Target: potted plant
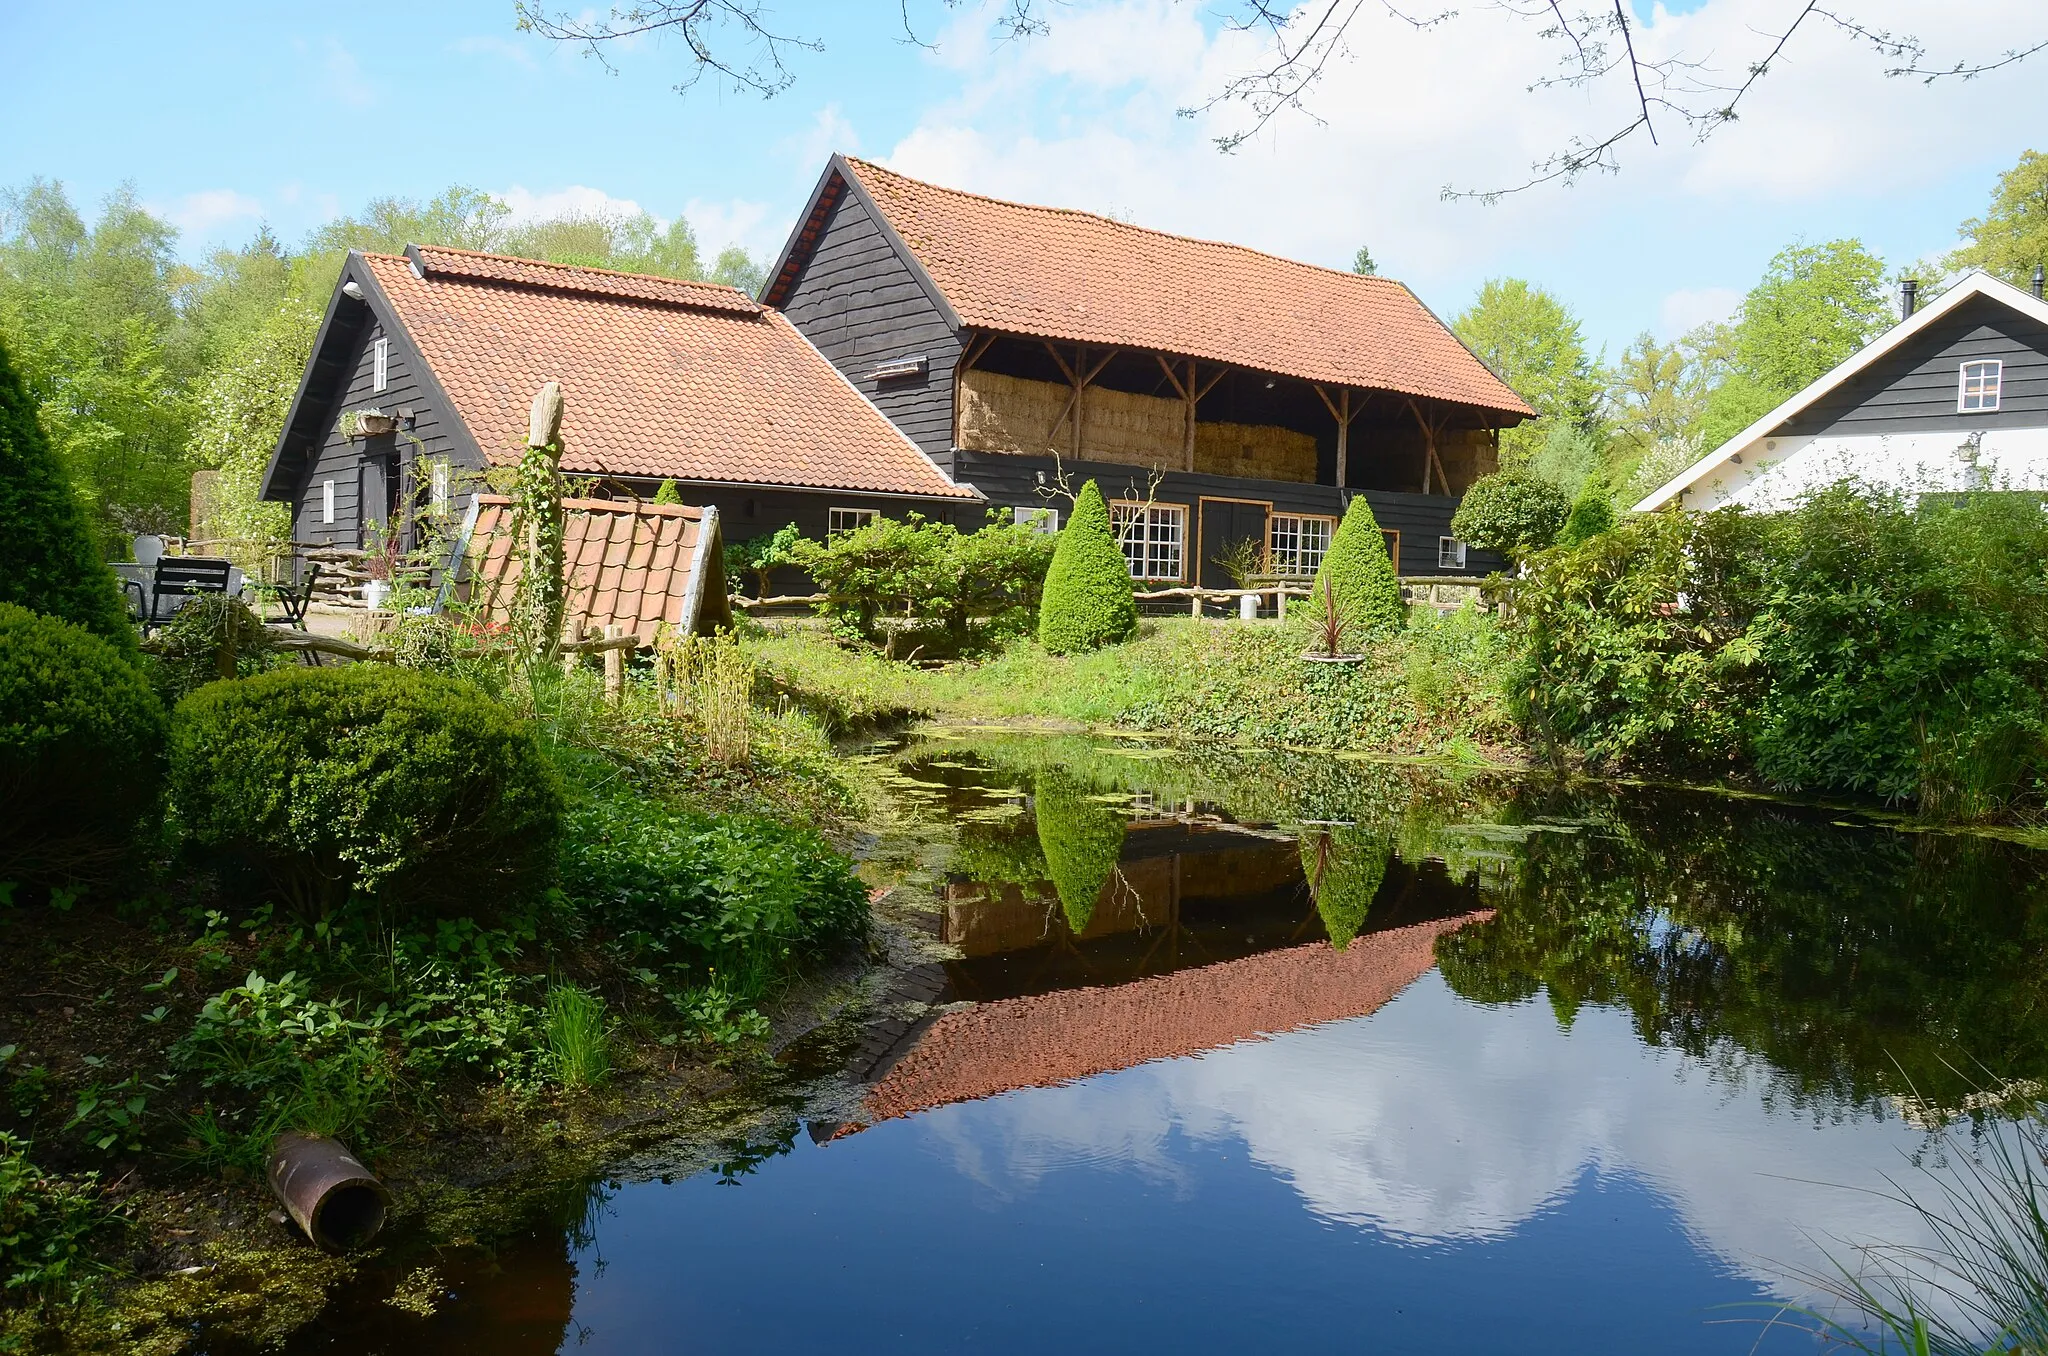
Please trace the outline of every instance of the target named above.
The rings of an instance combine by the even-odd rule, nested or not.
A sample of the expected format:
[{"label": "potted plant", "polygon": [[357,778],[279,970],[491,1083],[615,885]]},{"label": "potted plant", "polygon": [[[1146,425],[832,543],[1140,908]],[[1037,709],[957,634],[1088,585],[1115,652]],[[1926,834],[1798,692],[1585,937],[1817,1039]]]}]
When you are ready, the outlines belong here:
[{"label": "potted plant", "polygon": [[363,587],[363,596],[366,607],[372,611],[382,610],[390,597],[400,561],[398,534],[371,519],[365,527],[365,568],[369,577]]}]

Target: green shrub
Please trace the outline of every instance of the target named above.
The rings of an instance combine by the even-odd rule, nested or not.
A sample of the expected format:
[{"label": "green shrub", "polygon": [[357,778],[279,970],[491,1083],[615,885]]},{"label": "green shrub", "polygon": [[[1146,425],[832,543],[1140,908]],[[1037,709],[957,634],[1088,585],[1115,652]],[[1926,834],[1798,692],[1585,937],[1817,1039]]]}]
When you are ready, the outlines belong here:
[{"label": "green shrub", "polygon": [[1112,808],[1091,799],[1088,790],[1056,770],[1047,769],[1038,776],[1034,790],[1034,816],[1039,844],[1070,929],[1077,935],[1086,930],[1103,890],[1117,870],[1126,834],[1125,819]]},{"label": "green shrub", "polygon": [[[725,572],[728,580],[737,580],[748,574],[754,575],[757,598],[770,597],[772,574],[776,568],[797,563],[796,549],[801,537],[796,524],[790,523],[772,533],[725,545]],[[664,482],[664,489],[672,486],[674,482]]]},{"label": "green shrub", "polygon": [[609,1036],[603,999],[576,985],[558,984],[549,988],[543,1032],[554,1077],[564,1088],[583,1089],[600,1086],[609,1079],[612,1067]]},{"label": "green shrub", "polygon": [[1398,631],[1405,621],[1406,609],[1386,542],[1364,494],[1354,495],[1318,570],[1308,599],[1293,610],[1301,625],[1320,630],[1327,610],[1326,595],[1333,598],[1344,627],[1344,639],[1351,649],[1368,634]]},{"label": "green shrub", "polygon": [[741,1002],[762,998],[803,964],[864,934],[868,916],[866,889],[847,861],[814,832],[751,816],[710,817],[685,813],[645,797],[614,790],[587,798],[569,811],[561,861],[561,886],[574,906],[635,964],[675,994],[715,980]]},{"label": "green shrub", "polygon": [[[168,707],[203,685],[221,678],[248,677],[265,671],[281,653],[271,649],[261,621],[240,600],[220,595],[203,595],[186,600],[169,624],[156,634],[144,664],[159,695]],[[407,618],[416,625],[439,620],[428,618]],[[298,662],[285,656],[285,662]]]},{"label": "green shrub", "polygon": [[1578,545],[1601,533],[1612,529],[1617,519],[1605,479],[1597,474],[1588,477],[1573,502],[1557,540],[1562,545]]},{"label": "green shrub", "polygon": [[1466,492],[1452,521],[1452,533],[1459,539],[1478,547],[1518,557],[1553,545],[1569,514],[1570,504],[1562,490],[1544,480],[1517,472],[1501,472],[1480,478]]},{"label": "green shrub", "polygon": [[28,1297],[59,1302],[72,1298],[90,1264],[90,1241],[113,1223],[95,1175],[73,1180],[50,1175],[28,1157],[29,1144],[0,1131],[0,1305],[11,1307]]},{"label": "green shrub", "polygon": [[119,854],[139,822],[154,809],[160,792],[166,720],[163,709],[140,670],[116,646],[81,627],[0,602],[0,878],[56,879],[95,873]]},{"label": "green shrub", "polygon": [[789,549],[789,560],[808,571],[828,598],[821,608],[848,638],[883,644],[891,654],[949,655],[986,647],[1029,630],[1053,550],[1051,538],[1011,521],[993,521],[975,533],[962,534],[950,524],[927,522],[914,513],[902,521],[879,516],[859,528],[824,541],[798,540]]},{"label": "green shrub", "polygon": [[506,711],[463,683],[427,673],[360,664],[346,669],[291,669],[204,687],[179,704],[171,724],[172,796],[187,841],[220,863],[255,873],[304,913],[326,913],[354,892],[446,913],[489,912],[544,885],[553,861],[562,803],[557,781],[530,733]]},{"label": "green shrub", "polygon": [[74,622],[127,651],[135,646],[134,630],[111,570],[106,565],[87,520],[39,423],[36,407],[12,365],[4,345],[0,343],[0,603],[13,603]]},{"label": "green shrub", "polygon": [[1107,505],[1094,480],[1086,481],[1060,534],[1047,572],[1039,618],[1039,638],[1044,648],[1055,654],[1077,653],[1124,641],[1137,630],[1137,615],[1129,567],[1112,531]]}]

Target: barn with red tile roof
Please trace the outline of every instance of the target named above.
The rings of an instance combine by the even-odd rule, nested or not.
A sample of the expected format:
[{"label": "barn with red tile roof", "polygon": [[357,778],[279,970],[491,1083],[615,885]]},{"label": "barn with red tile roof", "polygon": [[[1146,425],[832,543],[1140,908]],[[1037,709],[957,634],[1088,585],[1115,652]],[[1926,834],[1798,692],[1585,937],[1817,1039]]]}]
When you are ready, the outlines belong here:
[{"label": "barn with red tile roof", "polygon": [[1464,489],[1496,465],[1497,431],[1534,415],[1404,284],[1299,263],[1236,245],[1171,235],[1092,213],[1008,202],[922,182],[864,160],[833,156],[762,294],[943,469],[1020,511],[1043,506],[1061,477],[1095,476],[1112,499],[1154,502],[1122,510],[1128,556],[1139,578],[1228,585],[1215,554],[1236,540],[1253,539],[1277,573],[1311,573],[1347,498],[1363,492],[1389,535],[1402,574],[1480,573],[1498,563],[1449,540],[1449,520]]},{"label": "barn with red tile roof", "polygon": [[400,523],[410,537],[432,516],[461,516],[489,467],[515,462],[523,446],[530,402],[542,383],[558,381],[565,396],[563,470],[606,496],[651,499],[664,481],[675,481],[685,502],[716,507],[728,540],[795,522],[822,537],[833,514],[883,511],[980,522],[985,506],[975,489],[958,484],[881,414],[780,314],[731,287],[416,245],[401,255],[350,253],[263,484],[264,498],[294,504],[296,541],[352,546],[364,543],[371,523]]}]

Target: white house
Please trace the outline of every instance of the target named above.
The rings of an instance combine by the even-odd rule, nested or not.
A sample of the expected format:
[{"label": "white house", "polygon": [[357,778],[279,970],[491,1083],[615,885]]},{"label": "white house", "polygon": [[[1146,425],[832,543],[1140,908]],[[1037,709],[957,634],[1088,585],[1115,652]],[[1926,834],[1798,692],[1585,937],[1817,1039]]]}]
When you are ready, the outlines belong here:
[{"label": "white house", "polygon": [[1702,511],[1733,504],[1762,509],[1787,508],[1802,494],[1849,477],[1910,492],[1988,488],[2048,490],[2048,310],[2038,269],[2031,294],[1980,271],[1970,273],[1924,308],[1912,308],[1912,284],[1906,285],[1905,317],[1891,329],[1635,505],[1640,512],[1672,505]]}]

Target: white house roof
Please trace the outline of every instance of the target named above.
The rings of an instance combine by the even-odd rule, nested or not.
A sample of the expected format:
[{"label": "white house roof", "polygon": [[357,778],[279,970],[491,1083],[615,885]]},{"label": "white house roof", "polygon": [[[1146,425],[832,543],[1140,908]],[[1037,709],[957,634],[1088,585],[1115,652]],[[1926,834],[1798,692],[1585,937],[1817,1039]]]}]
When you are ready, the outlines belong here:
[{"label": "white house roof", "polygon": [[1768,434],[1972,298],[1985,296],[2048,326],[2048,303],[1981,270],[1973,270],[1929,303],[1887,331],[1637,503],[1634,511],[1650,512],[1672,503],[1756,440]]}]

